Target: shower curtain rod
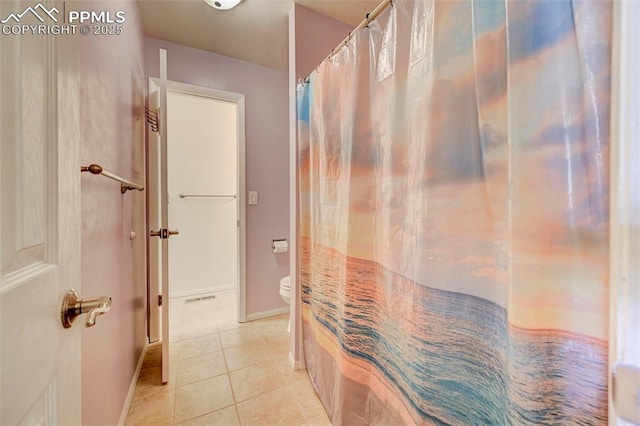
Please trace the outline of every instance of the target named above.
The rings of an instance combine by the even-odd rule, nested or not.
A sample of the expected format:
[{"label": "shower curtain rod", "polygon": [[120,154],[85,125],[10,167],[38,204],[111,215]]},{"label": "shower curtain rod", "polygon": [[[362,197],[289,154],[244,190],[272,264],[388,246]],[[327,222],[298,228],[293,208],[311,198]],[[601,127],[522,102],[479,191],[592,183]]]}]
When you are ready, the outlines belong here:
[{"label": "shower curtain rod", "polygon": [[[329,59],[350,41],[354,33],[363,28],[368,26],[371,22],[375,20],[380,13],[385,10],[388,6],[392,5],[394,0],[383,0],[374,10],[366,14],[366,16],[364,20],[360,22],[360,24],[349,33],[346,38],[339,43],[318,65],[315,69],[317,69],[324,62]],[[310,78],[310,74],[302,81],[308,82]]]}]

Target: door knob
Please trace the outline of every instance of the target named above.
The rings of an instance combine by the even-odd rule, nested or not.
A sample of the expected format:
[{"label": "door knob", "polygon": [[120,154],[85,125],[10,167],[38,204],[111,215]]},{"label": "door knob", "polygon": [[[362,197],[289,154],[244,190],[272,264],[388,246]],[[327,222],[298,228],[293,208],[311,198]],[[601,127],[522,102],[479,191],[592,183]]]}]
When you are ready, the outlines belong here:
[{"label": "door knob", "polygon": [[61,318],[64,328],[70,328],[77,317],[82,314],[89,313],[85,324],[86,328],[94,326],[98,315],[104,314],[110,310],[111,304],[111,297],[101,297],[85,299],[81,299],[75,289],[67,290],[62,303],[61,314]]},{"label": "door knob", "polygon": [[169,230],[165,228],[161,228],[160,230],[156,231],[150,231],[149,235],[152,237],[159,237],[162,239],[166,239],[170,237],[168,236],[175,235],[179,235],[179,230]]}]

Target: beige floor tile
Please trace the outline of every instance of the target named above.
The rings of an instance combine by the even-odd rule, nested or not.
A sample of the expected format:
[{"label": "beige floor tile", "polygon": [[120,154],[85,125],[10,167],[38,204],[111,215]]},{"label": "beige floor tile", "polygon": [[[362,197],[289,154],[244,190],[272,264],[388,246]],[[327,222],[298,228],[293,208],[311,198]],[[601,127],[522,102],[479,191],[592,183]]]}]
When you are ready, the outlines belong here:
[{"label": "beige floor tile", "polygon": [[[312,388],[305,370],[293,371],[288,361],[289,335],[286,331],[287,314],[241,324],[232,319],[220,320],[224,316],[207,311],[207,307],[197,302],[185,305],[183,301],[170,311],[177,317],[171,324],[170,380],[167,385],[161,385],[161,345],[149,346],[127,418],[126,425],[170,425],[180,423],[186,425],[213,425],[236,426],[243,420],[243,426],[264,425],[294,425],[329,426],[330,422]],[[224,301],[216,297],[216,304]],[[195,315],[198,310],[202,317]]]},{"label": "beige floor tile", "polygon": [[239,328],[247,327],[250,323],[241,323],[236,320],[232,320],[228,321],[224,321],[217,323],[217,327],[220,332]]},{"label": "beige floor tile", "polygon": [[257,364],[268,360],[269,356],[266,345],[261,341],[256,341],[246,345],[242,345],[224,349],[224,353],[228,370],[231,371]]},{"label": "beige floor tile", "polygon": [[263,339],[267,345],[272,346],[280,346],[285,347],[288,349],[290,345],[290,335],[286,331],[282,332],[272,333],[268,332],[262,333]]},{"label": "beige floor tile", "polygon": [[307,420],[315,419],[323,415],[326,416],[325,410],[322,404],[319,400],[309,380],[308,379],[302,380],[287,386],[293,395],[296,402]]},{"label": "beige floor tile", "polygon": [[286,388],[282,388],[237,404],[238,411],[240,418],[242,424],[250,426],[257,425],[263,426],[270,425],[295,426],[304,424],[306,421],[298,406],[292,400],[292,396]]},{"label": "beige floor tile", "polygon": [[148,346],[145,355],[141,369],[153,368],[161,365],[161,361],[162,351],[161,344],[153,344]]},{"label": "beige floor tile", "polygon": [[172,425],[174,414],[175,389],[171,389],[163,386],[158,386],[153,394],[145,398],[135,395],[129,410],[125,425]]},{"label": "beige floor tile", "polygon": [[283,376],[287,384],[294,383],[298,381],[308,379],[308,375],[306,369],[293,370],[288,358],[278,357],[274,357],[274,361],[279,370]]},{"label": "beige floor tile", "polygon": [[313,419],[304,424],[303,426],[332,426],[332,424],[328,417],[324,415]]},{"label": "beige floor tile", "polygon": [[182,326],[178,328],[179,332],[179,340],[190,339],[188,338],[199,337],[205,335],[217,333],[218,331],[217,324],[219,323],[216,321],[201,321],[195,324],[187,324]]},{"label": "beige floor tile", "polygon": [[284,335],[288,335],[287,331],[288,321],[288,314],[283,314],[285,315],[280,315],[266,318],[256,321],[258,328],[264,333]]},{"label": "beige floor tile", "polygon": [[161,378],[161,366],[159,365],[149,368],[141,369],[138,378],[137,384],[140,385],[158,386],[162,385]]},{"label": "beige floor tile", "polygon": [[177,360],[178,358],[178,346],[179,348],[178,342],[170,342],[169,347],[169,354],[170,360]]},{"label": "beige floor tile", "polygon": [[235,309],[232,311],[221,311],[213,313],[208,315],[203,318],[209,321],[214,322],[217,324],[234,320],[237,320],[237,313]]},{"label": "beige floor tile", "polygon": [[240,426],[240,423],[235,406],[231,406],[220,410],[179,424],[179,426]]},{"label": "beige floor tile", "polygon": [[263,336],[268,351],[274,359],[288,359],[290,348],[290,344],[288,335],[286,336]]},{"label": "beige floor tile", "polygon": [[176,387],[177,369],[177,362],[174,357],[171,363],[170,361],[169,368],[169,382],[165,385],[167,386],[171,388],[172,388]]},{"label": "beige floor tile", "polygon": [[236,401],[243,401],[285,386],[286,384],[283,378],[274,362],[270,360],[269,361],[234,371],[229,373]]},{"label": "beige floor tile", "polygon": [[249,325],[247,326],[219,332],[223,348],[226,348],[248,344],[253,343],[258,341],[262,341],[261,332],[254,326]]},{"label": "beige floor tile", "polygon": [[173,345],[177,351],[177,359],[180,360],[189,358],[221,350],[220,338],[217,333],[199,337],[195,337],[190,339],[181,340]]},{"label": "beige floor tile", "polygon": [[[134,400],[141,399],[145,399],[150,397],[157,393],[161,392],[162,390],[157,388],[163,387],[161,380],[161,366],[143,369],[140,372],[134,393]],[[169,389],[168,385],[166,389]]]},{"label": "beige floor tile", "polygon": [[221,350],[196,357],[185,359],[178,361],[177,368],[176,385],[181,386],[198,381],[223,374],[227,372],[224,355]]},{"label": "beige floor tile", "polygon": [[176,388],[175,401],[175,422],[178,423],[201,416],[228,406],[232,406],[234,402],[228,376],[226,374]]}]

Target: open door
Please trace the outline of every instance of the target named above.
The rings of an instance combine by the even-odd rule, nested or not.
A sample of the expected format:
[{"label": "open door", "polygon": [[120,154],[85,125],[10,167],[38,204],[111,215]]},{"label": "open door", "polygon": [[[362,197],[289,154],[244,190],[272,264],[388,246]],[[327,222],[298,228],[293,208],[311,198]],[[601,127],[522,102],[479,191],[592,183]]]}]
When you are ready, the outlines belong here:
[{"label": "open door", "polygon": [[[151,342],[161,340],[162,344],[162,383],[168,382],[169,376],[169,276],[168,272],[169,258],[168,244],[170,236],[178,234],[178,231],[169,231],[168,205],[167,154],[167,51],[160,48],[160,74],[159,85],[152,80],[149,81],[149,114],[156,117],[156,128],[149,132],[148,163],[149,174],[147,181],[148,190],[149,234],[148,238],[149,256],[149,336]],[[154,124],[149,124],[150,129]]]},{"label": "open door", "polygon": [[[148,121],[147,142],[147,176],[148,228],[153,230],[162,229],[159,185],[160,181],[160,149],[161,145],[158,113],[160,109],[160,88],[154,79],[148,77],[147,117]],[[160,308],[162,291],[161,248],[161,240],[157,238],[148,238],[148,260],[147,264],[148,272],[148,334],[150,343],[160,342],[162,329]]]},{"label": "open door", "polygon": [[[80,317],[71,328],[64,328],[61,319],[61,306],[65,295],[70,288],[80,291],[80,179],[78,114],[81,108],[76,75],[77,50],[71,37],[37,35],[11,36],[2,35],[0,41],[0,140],[0,425],[56,424],[65,425],[81,425],[81,330],[87,318]],[[0,17],[22,12],[25,3],[1,1]]]},{"label": "open door", "polygon": [[611,173],[610,196],[611,200],[610,223],[610,333],[609,356],[611,379],[609,390],[609,425],[640,425],[640,262],[640,154],[640,80],[640,26],[640,2],[614,2],[612,73],[611,131]]}]

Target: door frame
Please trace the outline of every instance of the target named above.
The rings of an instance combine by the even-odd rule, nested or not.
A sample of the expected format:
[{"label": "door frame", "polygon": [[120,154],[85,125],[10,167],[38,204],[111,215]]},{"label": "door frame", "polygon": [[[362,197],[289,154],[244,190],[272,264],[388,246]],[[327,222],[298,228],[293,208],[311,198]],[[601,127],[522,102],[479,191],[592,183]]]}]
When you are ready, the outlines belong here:
[{"label": "door frame", "polygon": [[[637,198],[637,186],[633,185],[638,175],[636,162],[640,152],[637,146],[638,126],[640,114],[640,101],[637,96],[639,85],[636,78],[640,70],[640,59],[638,59],[640,30],[637,23],[640,12],[639,2],[613,2],[611,78],[610,163],[610,217],[609,222],[610,240],[609,313],[609,426],[630,424],[618,417],[613,397],[613,371],[618,363],[640,366],[640,347],[633,338],[637,333],[638,324],[633,322],[631,313],[640,301],[640,269],[633,260],[632,246],[640,237],[633,218],[638,216],[638,208],[634,203]],[[620,393],[617,399],[634,400],[635,395]]]},{"label": "door frame", "polygon": [[[236,152],[237,166],[236,186],[238,207],[237,212],[238,245],[237,298],[237,322],[247,322],[246,309],[246,197],[246,182],[245,175],[246,162],[245,102],[245,95],[243,94],[167,80],[167,92],[179,93],[236,103],[237,107],[237,148]],[[149,77],[156,85],[160,86],[159,78]],[[168,303],[169,295],[164,295],[163,299],[163,304]],[[147,294],[148,303],[153,303]],[[150,327],[156,326],[150,323]]]}]

